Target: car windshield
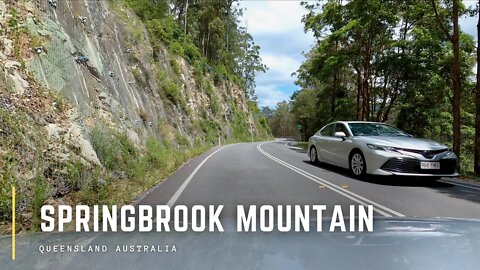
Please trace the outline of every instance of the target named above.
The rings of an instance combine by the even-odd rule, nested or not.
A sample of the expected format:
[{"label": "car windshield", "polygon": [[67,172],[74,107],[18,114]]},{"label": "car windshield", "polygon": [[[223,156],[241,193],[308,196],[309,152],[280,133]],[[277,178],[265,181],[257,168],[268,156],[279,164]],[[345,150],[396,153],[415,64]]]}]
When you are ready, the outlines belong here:
[{"label": "car windshield", "polygon": [[350,130],[354,136],[411,136],[401,130],[394,127],[386,124],[374,123],[349,123]]}]

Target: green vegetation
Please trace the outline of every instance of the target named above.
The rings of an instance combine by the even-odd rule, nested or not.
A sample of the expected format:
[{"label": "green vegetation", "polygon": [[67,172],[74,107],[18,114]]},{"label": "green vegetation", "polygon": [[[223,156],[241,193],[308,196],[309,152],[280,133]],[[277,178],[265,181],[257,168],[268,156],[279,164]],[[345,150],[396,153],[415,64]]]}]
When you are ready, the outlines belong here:
[{"label": "green vegetation", "polygon": [[252,38],[245,28],[239,26],[239,19],[242,13],[237,0],[210,0],[204,1],[200,4],[193,4],[186,0],[165,1],[145,0],[124,0],[128,4],[145,24],[156,52],[166,44],[170,51],[184,58],[195,67],[202,66],[206,67],[208,71],[215,74],[214,82],[217,86],[220,80],[229,79],[243,87],[248,97],[254,97],[255,77],[258,72],[263,72],[267,69],[261,62],[259,54],[259,46],[254,43]]},{"label": "green vegetation", "polygon": [[317,42],[297,72],[297,83],[302,89],[293,95],[291,104],[279,104],[276,111],[269,108],[262,109],[268,117],[274,134],[290,134],[295,136],[299,129],[302,139],[306,139],[324,125],[335,120],[361,120],[389,122],[416,136],[434,139],[449,145],[461,158],[461,173],[470,176],[473,172],[473,162],[475,130],[475,118],[480,116],[476,115],[474,83],[472,79],[472,70],[475,64],[475,46],[472,36],[462,32],[453,32],[453,25],[458,23],[459,15],[475,14],[477,10],[467,11],[461,1],[424,1],[354,0],[341,2],[333,0],[302,3],[308,12],[303,20],[306,29],[314,33]]},{"label": "green vegetation", "polygon": [[137,150],[131,143],[125,135],[112,130],[106,129],[103,127],[95,127],[90,134],[90,140],[96,152],[99,159],[106,169],[111,170],[120,170],[129,166],[130,163],[134,162],[137,155]]},{"label": "green vegetation", "polygon": [[[161,142],[154,138],[147,139],[145,153],[141,153],[138,151],[132,151],[134,148],[125,136],[108,129],[101,129],[95,128],[92,132],[92,139],[96,141],[93,145],[99,156],[103,166],[107,168],[110,173],[103,176],[105,184],[98,180],[101,175],[88,180],[81,188],[82,202],[90,205],[97,204],[122,204],[129,203],[143,192],[154,186],[160,180],[167,177],[177,169],[182,164],[193,157],[207,150],[212,144],[207,144],[191,147],[186,137],[178,133],[175,136],[177,147],[171,142]],[[117,179],[118,177],[112,176],[113,172],[125,171],[127,174],[125,179]],[[77,170],[74,165],[71,175],[76,175]],[[119,163],[113,167],[111,161],[115,160]],[[105,145],[99,145],[101,141]]]},{"label": "green vegetation", "polygon": [[180,76],[181,72],[181,69],[179,64],[177,60],[173,58],[172,57],[169,61],[171,67],[175,75]]},{"label": "green vegetation", "polygon": [[43,205],[44,205],[44,201],[48,198],[49,194],[49,189],[48,184],[46,180],[42,175],[38,175],[33,181],[34,181],[33,195],[31,204],[32,206],[32,230],[37,231],[40,227],[40,210]]},{"label": "green vegetation", "polygon": [[169,78],[166,72],[167,71],[162,70],[158,69],[160,70],[157,70],[157,80],[159,81],[160,87],[160,88],[168,99],[174,104],[179,106],[186,111],[188,111],[187,108],[186,103],[182,95],[180,86],[173,80]]},{"label": "green vegetation", "polygon": [[292,111],[292,104],[285,101],[278,103],[275,109],[267,107],[262,108],[262,113],[266,119],[266,121],[271,130],[272,134],[276,137],[287,137],[300,138],[300,134],[296,122],[297,121]]},{"label": "green vegetation", "polygon": [[[269,137],[266,121],[259,112],[256,102],[248,102],[248,111],[241,108],[232,89],[245,91],[247,98],[254,98],[254,76],[265,69],[259,56],[259,48],[246,31],[238,26],[238,19],[241,13],[235,1],[208,0],[200,5],[189,5],[184,1],[130,0],[110,0],[111,6],[116,15],[125,22],[127,34],[122,36],[132,74],[139,87],[144,88],[158,84],[159,95],[166,101],[165,112],[169,117],[174,104],[181,108],[180,114],[190,116],[180,120],[161,120],[156,134],[141,145],[132,143],[126,133],[104,125],[94,127],[87,135],[102,166],[91,164],[82,157],[82,148],[70,136],[68,129],[71,120],[64,116],[71,107],[64,99],[35,84],[35,80],[31,75],[27,76],[34,96],[29,101],[31,108],[17,101],[24,99],[11,98],[5,89],[12,86],[1,83],[2,102],[20,110],[13,112],[0,108],[0,227],[11,218],[11,185],[17,186],[17,206],[20,222],[19,230],[39,230],[39,210],[44,203],[88,204],[118,204],[131,203],[133,199],[168,176],[187,160],[207,150],[220,140],[221,144]],[[29,34],[19,26],[25,14],[13,10],[9,16],[8,29],[0,31],[13,36],[16,60],[26,59],[32,56],[32,47],[41,47],[49,40]],[[186,101],[199,93],[188,93],[182,87],[181,74],[188,75],[183,66],[184,60],[193,68],[193,76],[203,102],[205,98],[201,92],[208,96],[207,102],[199,105],[198,119],[192,116]],[[146,124],[153,120],[147,111],[137,108],[136,114]],[[139,49],[151,45],[154,51],[147,66],[143,63],[147,55]],[[46,136],[45,123],[54,124],[47,129],[53,136]],[[90,119],[83,119],[86,128],[91,129]],[[140,20],[131,17],[131,9],[137,14]],[[107,36],[113,29],[105,29]],[[150,64],[154,72],[149,73]],[[42,97],[35,97],[37,91]],[[149,36],[145,38],[145,28]]]},{"label": "green vegetation", "polygon": [[[26,190],[36,192],[37,188],[34,185],[37,181],[26,181],[19,177],[19,172],[27,170],[38,173],[37,164],[41,160],[40,157],[35,149],[42,148],[43,144],[42,138],[43,134],[37,133],[38,129],[29,125],[28,116],[19,110],[14,113],[0,107],[0,221],[10,219],[12,210],[11,197],[12,186],[16,186],[18,190]],[[35,203],[21,191],[17,196],[17,202],[26,201],[26,206],[30,209],[35,208]],[[33,196],[33,200],[37,197]]]},{"label": "green vegetation", "polygon": [[7,174],[5,173],[2,178],[0,182],[0,220],[8,220],[11,218],[12,208],[11,194],[12,186],[16,184],[16,183],[15,179],[10,175],[12,174]]}]

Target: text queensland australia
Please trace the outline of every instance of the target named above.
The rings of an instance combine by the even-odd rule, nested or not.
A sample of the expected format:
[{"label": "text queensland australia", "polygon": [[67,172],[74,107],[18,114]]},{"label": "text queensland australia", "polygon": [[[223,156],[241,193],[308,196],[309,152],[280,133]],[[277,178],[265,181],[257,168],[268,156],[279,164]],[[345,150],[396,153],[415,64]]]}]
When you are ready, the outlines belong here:
[{"label": "text queensland australia", "polygon": [[[119,208],[114,205],[110,207],[96,205],[92,207],[84,205],[78,205],[73,208],[67,205],[60,205],[55,207],[50,205],[44,205],[41,209],[41,228],[43,232],[64,231],[65,226],[71,224],[69,228],[75,227],[76,232],[84,231],[103,232],[111,231],[132,232],[168,231],[184,232],[190,230],[195,232],[212,231],[224,232],[224,228],[221,221],[221,215],[224,205],[211,205],[207,206],[197,205],[190,207],[179,205],[172,207],[165,205],[152,206],[148,205],[125,205]],[[331,209],[331,219],[322,219],[327,210],[326,205],[282,205],[278,206],[266,205],[258,206],[252,205],[248,206],[238,205],[236,209],[236,228],[238,232],[254,232],[258,231],[269,232],[276,230],[281,232],[324,231],[351,231],[373,231],[373,206],[351,205],[348,209],[348,219],[344,215],[346,211],[338,204]]]}]

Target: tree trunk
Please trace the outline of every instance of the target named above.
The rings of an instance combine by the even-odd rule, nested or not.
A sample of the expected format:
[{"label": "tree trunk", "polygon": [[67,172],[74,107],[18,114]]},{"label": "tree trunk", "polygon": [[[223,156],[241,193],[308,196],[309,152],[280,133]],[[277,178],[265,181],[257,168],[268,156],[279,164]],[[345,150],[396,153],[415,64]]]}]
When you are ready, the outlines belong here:
[{"label": "tree trunk", "polygon": [[335,113],[336,105],[336,96],[338,80],[337,75],[337,71],[334,72],[333,85],[331,99],[331,116],[333,117]]},{"label": "tree trunk", "polygon": [[459,30],[459,0],[453,0],[453,34],[452,38],[453,48],[453,81],[453,99],[452,103],[453,117],[453,149],[460,161],[461,139],[461,133],[460,112],[461,90],[460,58]]},{"label": "tree trunk", "polygon": [[185,6],[184,21],[184,30],[185,36],[188,32],[187,29],[188,23],[187,25],[188,19],[187,21],[188,15],[188,13],[189,1],[187,0]]},{"label": "tree trunk", "polygon": [[382,116],[384,109],[385,108],[388,96],[388,91],[387,87],[388,83],[388,78],[385,78],[384,81],[383,89],[383,93],[382,102],[381,102],[377,111],[376,121],[380,122],[382,120]]},{"label": "tree trunk", "polygon": [[[480,176],[480,38],[477,42],[477,59],[476,92],[476,112],[475,131],[475,135],[474,166],[474,170],[475,176]],[[477,31],[477,36],[480,36],[480,14],[478,14]],[[479,1],[479,10],[480,8],[480,0]]]},{"label": "tree trunk", "polygon": [[461,139],[460,105],[461,103],[461,84],[460,61],[459,26],[459,10],[460,0],[453,0],[453,10],[452,14],[453,26],[453,35],[450,35],[449,31],[444,25],[442,20],[437,10],[435,0],[431,0],[431,2],[439,27],[443,30],[447,37],[451,42],[453,46],[453,64],[452,62],[453,76],[452,80],[453,82],[453,97],[452,102],[453,124],[453,149],[455,153],[459,158],[459,162],[456,166],[459,168],[460,161]]},{"label": "tree trunk", "polygon": [[356,106],[356,120],[360,120],[360,96],[362,92],[361,90],[362,88],[361,78],[361,74],[359,70],[357,69],[356,68],[357,76],[357,89]]}]

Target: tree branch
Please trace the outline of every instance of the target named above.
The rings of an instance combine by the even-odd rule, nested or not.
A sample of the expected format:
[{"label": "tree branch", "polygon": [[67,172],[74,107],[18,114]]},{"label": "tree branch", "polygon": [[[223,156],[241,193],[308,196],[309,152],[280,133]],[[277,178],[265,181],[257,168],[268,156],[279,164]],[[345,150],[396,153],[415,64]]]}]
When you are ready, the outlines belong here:
[{"label": "tree branch", "polygon": [[454,41],[452,36],[449,32],[448,30],[443,23],[438,13],[436,5],[435,0],[431,0],[432,7],[434,11],[435,15],[435,16],[440,27],[444,32],[449,40],[453,43]]}]

